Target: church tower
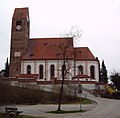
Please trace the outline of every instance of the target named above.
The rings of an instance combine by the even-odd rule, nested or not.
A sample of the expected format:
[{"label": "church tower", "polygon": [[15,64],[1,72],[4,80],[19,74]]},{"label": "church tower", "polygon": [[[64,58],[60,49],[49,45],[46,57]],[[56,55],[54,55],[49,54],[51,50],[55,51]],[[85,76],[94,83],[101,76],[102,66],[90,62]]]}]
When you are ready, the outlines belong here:
[{"label": "church tower", "polygon": [[21,58],[22,56],[25,52],[28,44],[29,38],[30,25],[29,16],[29,12],[28,8],[16,8],[13,15],[12,21],[11,36],[11,40],[10,55],[10,62],[9,75],[10,77],[14,77],[18,74],[20,74],[21,70]]}]

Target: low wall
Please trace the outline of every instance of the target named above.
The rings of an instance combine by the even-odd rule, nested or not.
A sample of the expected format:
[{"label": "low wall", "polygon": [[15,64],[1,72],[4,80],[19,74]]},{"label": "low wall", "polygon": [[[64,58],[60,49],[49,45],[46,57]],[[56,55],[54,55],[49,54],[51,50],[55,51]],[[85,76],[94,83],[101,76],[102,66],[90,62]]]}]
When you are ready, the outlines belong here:
[{"label": "low wall", "polygon": [[[36,81],[33,79],[24,79],[10,78],[1,78],[1,76],[0,77],[1,79],[0,80],[4,82],[8,83],[13,86],[22,86],[20,87],[24,86],[28,86],[28,87],[30,86],[35,88],[42,87],[42,89],[46,89],[48,92],[48,88],[49,89],[53,88],[54,90],[54,87],[59,87],[61,85],[62,81],[63,80],[51,81]],[[69,88],[75,88],[75,86],[77,87],[80,83],[84,89],[91,90],[95,90],[96,85],[95,87],[96,82],[94,81],[86,81],[72,80],[65,80],[64,82],[64,86],[68,87]]]}]

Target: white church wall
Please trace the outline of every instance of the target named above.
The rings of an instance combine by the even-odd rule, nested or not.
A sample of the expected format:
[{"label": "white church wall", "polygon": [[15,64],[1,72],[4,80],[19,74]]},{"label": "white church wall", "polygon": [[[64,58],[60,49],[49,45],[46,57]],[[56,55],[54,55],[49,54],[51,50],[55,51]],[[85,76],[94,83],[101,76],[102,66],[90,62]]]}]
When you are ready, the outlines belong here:
[{"label": "white church wall", "polygon": [[88,64],[88,74],[90,77],[90,67],[93,66],[95,67],[95,80],[98,81],[99,81],[99,76],[98,63],[97,61],[89,61]]},{"label": "white church wall", "polygon": [[[44,80],[45,79],[50,80],[50,66],[53,64],[55,67],[55,77],[59,78],[57,79],[62,79],[61,76],[62,78],[61,74],[62,76],[62,71],[61,71],[63,63],[63,60],[46,60],[48,61],[42,60],[37,60],[39,61],[33,60],[35,61],[22,61],[21,64],[21,74],[27,74],[27,66],[30,65],[31,67],[31,74],[39,74],[39,66],[42,65],[43,65],[43,71],[44,75],[43,79],[40,80]],[[90,77],[90,67],[93,65],[95,68],[95,78],[96,80],[94,81],[99,81],[99,77],[98,62],[96,61],[76,61],[75,64],[76,68],[75,66],[76,73],[75,71],[75,75],[79,74],[78,73],[78,66],[81,65],[83,66],[83,73],[89,75]],[[71,80],[72,78],[73,76],[74,78],[74,61],[72,60],[68,60],[68,61],[66,65],[67,70],[69,68],[68,72],[70,73],[68,74],[67,75],[67,79]]]},{"label": "white church wall", "polygon": [[30,65],[31,67],[31,74],[34,74],[34,61],[22,61],[21,64],[21,74],[27,74],[27,66]]},{"label": "white church wall", "polygon": [[[74,61],[72,60],[67,60],[66,66],[67,72],[66,77],[69,81],[70,80],[74,77]],[[59,75],[60,79],[63,79],[61,78],[62,76],[61,77],[62,73],[61,69],[62,71],[63,60],[60,60],[59,63],[59,68],[58,69],[60,70]]]},{"label": "white church wall", "polygon": [[99,66],[97,61],[96,63],[96,71],[95,69],[96,76],[96,80],[99,81]]},{"label": "white church wall", "polygon": [[57,66],[58,76],[57,74],[58,79],[60,79],[61,81],[62,77],[62,70],[63,60],[59,60],[58,62],[57,60]]},{"label": "white church wall", "polygon": [[69,70],[69,75],[70,73],[69,77],[69,81],[70,80],[74,77],[74,61],[73,60],[69,60],[68,64]]},{"label": "white church wall", "polygon": [[95,88],[95,84],[82,84],[82,87],[85,89],[90,90],[94,90]]},{"label": "white church wall", "polygon": [[[63,79],[61,78],[62,76],[62,70],[63,60],[48,60],[47,69],[48,67],[48,74],[47,72],[48,76],[48,77],[50,81],[50,66],[53,64],[55,67],[55,77],[59,78],[57,79]],[[71,79],[73,77],[74,73],[74,67],[73,69],[74,65],[72,60],[68,60],[68,62],[66,64],[66,70],[67,68],[69,73],[70,74],[65,75],[67,76],[67,79]],[[70,69],[68,69],[68,68],[69,68]]]},{"label": "white church wall", "polygon": [[39,66],[42,65],[43,65],[43,79],[37,79],[40,80],[44,80],[46,78],[45,69],[45,60],[39,60],[37,61],[36,62],[36,73],[34,74],[39,74]]},{"label": "white church wall", "polygon": [[55,69],[55,77],[57,77],[57,60],[48,60],[47,64],[48,62],[47,67],[47,75],[48,73],[47,77],[48,75],[48,80],[50,80],[51,79],[50,74],[50,66],[53,65],[54,65]]},{"label": "white church wall", "polygon": [[87,74],[86,71],[87,73],[86,69],[87,69],[85,65],[85,61],[76,61],[76,75],[78,75],[78,66],[81,66],[79,65],[83,66],[83,74]]}]

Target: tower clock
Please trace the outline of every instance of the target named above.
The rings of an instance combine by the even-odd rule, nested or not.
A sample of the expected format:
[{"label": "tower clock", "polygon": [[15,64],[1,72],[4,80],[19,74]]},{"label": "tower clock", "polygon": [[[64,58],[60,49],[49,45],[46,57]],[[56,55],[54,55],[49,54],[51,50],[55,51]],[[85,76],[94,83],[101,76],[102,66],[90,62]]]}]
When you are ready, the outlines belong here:
[{"label": "tower clock", "polygon": [[12,22],[11,35],[11,39],[10,54],[10,62],[9,75],[10,77],[14,77],[19,74],[21,73],[21,58],[22,56],[25,52],[28,44],[29,38],[29,29],[30,31],[29,26],[30,25],[29,18],[29,13],[28,8],[16,8],[13,15]]}]

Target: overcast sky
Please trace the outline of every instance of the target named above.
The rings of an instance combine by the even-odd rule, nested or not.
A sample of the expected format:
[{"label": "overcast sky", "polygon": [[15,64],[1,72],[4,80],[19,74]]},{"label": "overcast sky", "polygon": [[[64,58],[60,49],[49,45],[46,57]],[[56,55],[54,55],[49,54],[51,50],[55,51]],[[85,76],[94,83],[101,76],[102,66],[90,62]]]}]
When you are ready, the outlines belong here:
[{"label": "overcast sky", "polygon": [[15,8],[28,7],[29,7],[30,21],[30,37],[32,38],[49,37],[59,37],[59,33],[63,32],[65,29],[69,31],[72,26],[75,26],[82,31],[82,36],[79,40],[79,42],[76,46],[83,46],[81,47],[87,46],[92,52],[94,56],[99,58],[101,62],[103,58],[104,59],[106,67],[109,72],[113,71],[113,69],[120,72],[120,0],[1,0],[0,3],[0,57],[0,70],[3,69],[6,61],[6,58],[9,57],[10,48],[11,30],[11,25],[13,13]]}]

